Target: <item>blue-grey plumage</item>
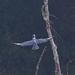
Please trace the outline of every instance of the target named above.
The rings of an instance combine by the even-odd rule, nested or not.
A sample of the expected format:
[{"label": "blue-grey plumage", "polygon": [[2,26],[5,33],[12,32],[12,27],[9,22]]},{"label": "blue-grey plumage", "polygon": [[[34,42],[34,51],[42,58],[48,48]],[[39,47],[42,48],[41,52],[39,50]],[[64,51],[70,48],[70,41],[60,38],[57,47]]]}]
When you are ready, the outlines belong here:
[{"label": "blue-grey plumage", "polygon": [[39,49],[38,44],[44,43],[49,41],[51,38],[38,39],[37,40],[35,35],[34,33],[32,40],[20,43],[13,43],[16,45],[24,46],[28,46],[32,45],[33,46],[32,49],[33,50]]},{"label": "blue-grey plumage", "polygon": [[36,50],[40,48],[39,47],[36,42],[35,44],[33,44],[32,50]]}]

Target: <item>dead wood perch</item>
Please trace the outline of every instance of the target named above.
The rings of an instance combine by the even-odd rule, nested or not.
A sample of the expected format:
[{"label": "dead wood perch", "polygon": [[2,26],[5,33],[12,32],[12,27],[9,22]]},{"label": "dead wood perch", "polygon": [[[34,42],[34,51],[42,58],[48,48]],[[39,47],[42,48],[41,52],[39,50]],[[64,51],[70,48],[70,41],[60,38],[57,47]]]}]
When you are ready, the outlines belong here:
[{"label": "dead wood perch", "polygon": [[36,67],[35,75],[38,75],[39,66],[42,59],[43,55],[46,50],[46,46],[45,46],[41,54]]},{"label": "dead wood perch", "polygon": [[54,59],[55,65],[55,75],[62,75],[61,72],[60,64],[59,61],[59,57],[57,51],[57,47],[55,43],[54,42],[53,37],[51,31],[51,24],[49,18],[50,18],[49,15],[48,2],[48,0],[44,0],[44,4],[41,9],[43,18],[45,20],[46,24],[46,28],[48,35],[48,37],[52,37],[52,39],[50,39],[50,42],[52,47]]}]

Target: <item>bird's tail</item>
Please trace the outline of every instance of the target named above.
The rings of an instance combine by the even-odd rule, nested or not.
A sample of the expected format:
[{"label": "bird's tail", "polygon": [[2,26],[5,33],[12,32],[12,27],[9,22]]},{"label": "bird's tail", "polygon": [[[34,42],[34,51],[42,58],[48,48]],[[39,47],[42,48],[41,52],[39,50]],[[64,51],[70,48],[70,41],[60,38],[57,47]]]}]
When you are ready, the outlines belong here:
[{"label": "bird's tail", "polygon": [[37,44],[34,44],[32,48],[32,50],[36,50],[39,49],[39,48]]}]

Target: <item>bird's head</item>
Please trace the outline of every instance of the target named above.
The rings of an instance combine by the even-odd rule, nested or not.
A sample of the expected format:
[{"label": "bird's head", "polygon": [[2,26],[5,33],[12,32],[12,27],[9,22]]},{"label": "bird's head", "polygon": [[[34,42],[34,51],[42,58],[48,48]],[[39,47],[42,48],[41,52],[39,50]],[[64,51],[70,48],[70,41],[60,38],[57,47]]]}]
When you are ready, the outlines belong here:
[{"label": "bird's head", "polygon": [[36,35],[34,33],[32,39],[36,39]]}]

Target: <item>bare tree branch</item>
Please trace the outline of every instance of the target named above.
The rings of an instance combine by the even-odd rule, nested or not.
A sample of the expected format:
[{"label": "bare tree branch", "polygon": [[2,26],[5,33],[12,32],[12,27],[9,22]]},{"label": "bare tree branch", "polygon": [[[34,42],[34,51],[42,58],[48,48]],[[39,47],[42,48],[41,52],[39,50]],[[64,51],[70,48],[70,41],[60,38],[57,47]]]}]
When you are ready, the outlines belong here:
[{"label": "bare tree branch", "polygon": [[48,4],[48,0],[44,0],[44,4],[41,9],[43,18],[45,20],[46,24],[46,28],[48,35],[48,37],[52,37],[52,39],[50,39],[50,41],[52,48],[54,57],[55,67],[55,75],[62,75],[61,72],[60,64],[59,61],[59,57],[57,51],[57,47],[53,39],[53,37],[51,31],[51,24],[49,18],[49,13]]},{"label": "bare tree branch", "polygon": [[67,64],[67,65],[66,69],[67,67],[66,72],[67,74],[65,75],[68,75],[69,69],[70,64],[74,61],[75,61],[75,59],[71,60],[71,58]]},{"label": "bare tree branch", "polygon": [[38,63],[37,63],[35,75],[38,75],[39,66],[42,59],[43,55],[46,50],[46,45],[43,50],[41,55],[40,56]]}]

